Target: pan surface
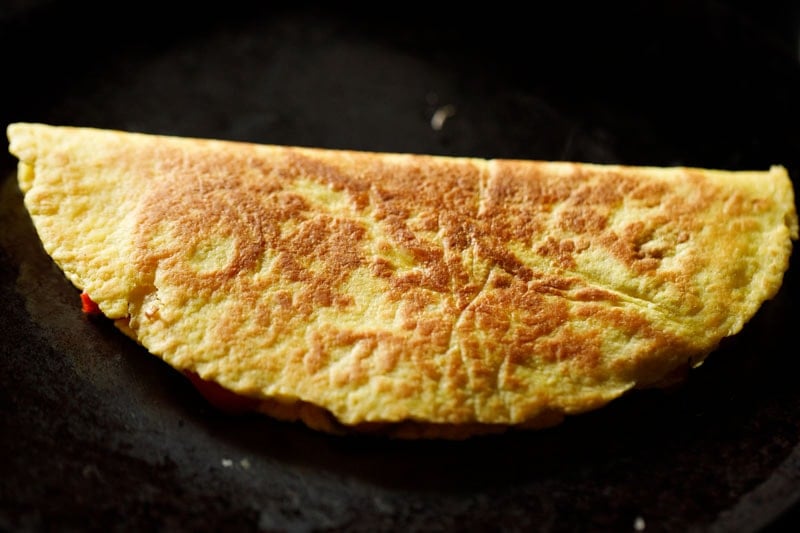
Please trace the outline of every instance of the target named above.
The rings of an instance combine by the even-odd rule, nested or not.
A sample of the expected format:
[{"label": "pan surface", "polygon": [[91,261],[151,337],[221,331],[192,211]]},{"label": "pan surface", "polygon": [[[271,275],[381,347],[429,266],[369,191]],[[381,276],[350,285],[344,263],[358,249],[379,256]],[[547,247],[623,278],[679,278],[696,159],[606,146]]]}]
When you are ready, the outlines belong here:
[{"label": "pan surface", "polygon": [[[797,251],[781,290],[736,337],[727,340],[685,383],[667,390],[638,391],[598,411],[576,417],[555,428],[450,442],[402,442],[373,437],[335,437],[257,416],[228,417],[212,410],[182,377],[104,322],[83,316],[78,294],[42,250],[14,179],[15,160],[3,152],[0,165],[0,529],[11,531],[419,531],[760,531],[797,525],[800,496],[799,271]],[[295,145],[452,155],[757,169],[783,163],[795,181],[800,175],[800,70],[797,32],[800,10],[786,2],[782,12],[755,13],[725,2],[628,2],[589,8],[570,2],[518,12],[499,3],[469,10],[400,3],[364,11],[306,3],[263,6],[236,1],[192,7],[191,15],[148,0],[110,11],[108,4],[31,0],[0,7],[0,42],[5,53],[1,122],[30,121]]]}]

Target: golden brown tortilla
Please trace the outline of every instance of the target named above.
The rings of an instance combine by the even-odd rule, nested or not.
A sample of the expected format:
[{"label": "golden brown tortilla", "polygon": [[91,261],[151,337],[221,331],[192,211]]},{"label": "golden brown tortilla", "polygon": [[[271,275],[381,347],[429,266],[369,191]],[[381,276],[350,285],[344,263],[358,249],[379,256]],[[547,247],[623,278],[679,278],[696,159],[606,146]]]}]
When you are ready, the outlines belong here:
[{"label": "golden brown tortilla", "polygon": [[323,431],[380,431],[403,437],[460,437],[512,427],[545,427],[560,422],[564,416],[598,408],[631,389],[662,384],[682,368],[699,364],[725,337],[737,333],[763,303],[778,292],[798,230],[792,185],[782,166],[762,172],[731,172],[699,169],[606,166],[576,163],[458,158],[286,147],[19,123],[8,126],[11,152],[19,158],[19,181],[29,211],[46,250],[77,288],[84,290],[124,332],[177,369],[250,399],[253,407],[281,419],[298,420]]}]

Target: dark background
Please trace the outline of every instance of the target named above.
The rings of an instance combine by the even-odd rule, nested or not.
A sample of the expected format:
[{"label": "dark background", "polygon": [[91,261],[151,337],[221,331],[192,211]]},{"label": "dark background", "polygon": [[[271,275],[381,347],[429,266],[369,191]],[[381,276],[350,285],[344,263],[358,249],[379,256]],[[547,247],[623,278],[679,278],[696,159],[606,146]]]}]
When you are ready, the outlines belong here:
[{"label": "dark background", "polygon": [[[665,391],[642,391],[551,430],[481,438],[463,442],[401,442],[361,437],[332,437],[258,417],[230,418],[214,413],[180,376],[102,322],[81,315],[77,294],[40,249],[13,180],[14,159],[2,153],[0,236],[0,524],[1,530],[195,531],[438,530],[633,531],[639,517],[648,531],[752,531],[788,529],[800,523],[800,389],[797,385],[798,272],[796,252],[781,292],[682,385]],[[328,7],[308,2],[182,4],[147,1],[124,4],[35,0],[0,3],[0,47],[3,51],[0,122],[31,121],[298,145],[454,155],[748,169],[784,164],[795,179],[800,174],[800,3],[738,1],[495,3],[455,7],[413,2]],[[433,112],[449,104],[455,112],[438,131],[430,126]]]}]

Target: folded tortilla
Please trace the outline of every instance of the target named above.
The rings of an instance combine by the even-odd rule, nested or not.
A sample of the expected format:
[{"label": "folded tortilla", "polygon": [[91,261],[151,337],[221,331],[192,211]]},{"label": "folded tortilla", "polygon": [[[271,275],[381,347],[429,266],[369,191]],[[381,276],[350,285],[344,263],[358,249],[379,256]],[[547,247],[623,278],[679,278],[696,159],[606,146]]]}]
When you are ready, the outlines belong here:
[{"label": "folded tortilla", "polygon": [[289,147],[16,122],[8,127],[10,150],[19,160],[18,176],[25,203],[46,250],[72,283],[126,334],[196,382],[212,382],[263,413],[331,432],[376,431],[401,437],[462,437],[514,427],[540,428],[602,406],[633,388],[662,385],[704,360],[726,336],[734,335],[780,287],[798,231],[792,184],[783,166],[763,171],[728,171],[466,158]]}]

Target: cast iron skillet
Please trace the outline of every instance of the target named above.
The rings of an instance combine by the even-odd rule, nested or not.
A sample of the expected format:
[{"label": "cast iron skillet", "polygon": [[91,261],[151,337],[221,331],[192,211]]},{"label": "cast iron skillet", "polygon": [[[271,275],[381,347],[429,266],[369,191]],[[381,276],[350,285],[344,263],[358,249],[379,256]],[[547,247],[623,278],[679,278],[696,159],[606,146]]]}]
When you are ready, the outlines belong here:
[{"label": "cast iron skillet", "polygon": [[[371,437],[333,437],[259,417],[229,417],[212,410],[183,378],[102,321],[81,315],[78,294],[42,251],[13,178],[14,159],[3,154],[0,225],[0,527],[6,530],[308,531],[312,530],[751,531],[794,525],[800,491],[800,389],[797,385],[798,273],[796,252],[782,289],[735,338],[729,339],[683,385],[663,391],[641,391],[550,430],[479,438],[461,442],[403,442]],[[397,2],[367,11],[309,5],[254,7],[237,1],[192,8],[192,17],[154,2],[125,3],[120,14],[97,2],[77,9],[72,2],[14,2],[0,13],[4,79],[3,124],[20,120],[298,145],[456,155],[763,169],[778,162],[800,177],[800,64],[785,35],[768,32],[765,20],[719,2],[627,3],[589,9],[572,4],[521,11],[490,3],[466,11]],[[430,119],[442,107],[451,112],[438,130]],[[783,28],[798,12],[786,8]]]}]

